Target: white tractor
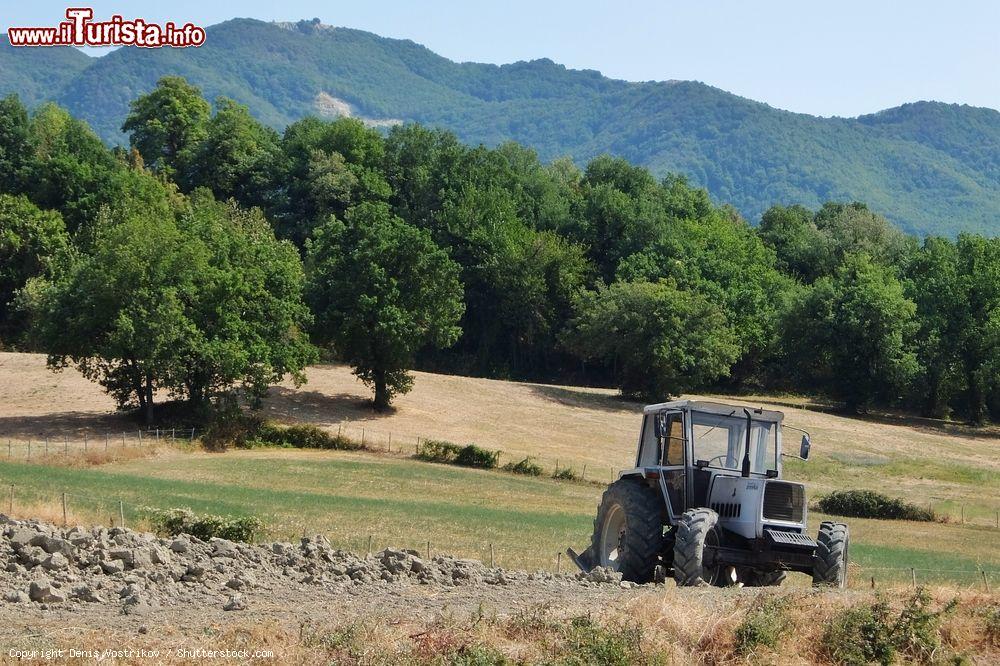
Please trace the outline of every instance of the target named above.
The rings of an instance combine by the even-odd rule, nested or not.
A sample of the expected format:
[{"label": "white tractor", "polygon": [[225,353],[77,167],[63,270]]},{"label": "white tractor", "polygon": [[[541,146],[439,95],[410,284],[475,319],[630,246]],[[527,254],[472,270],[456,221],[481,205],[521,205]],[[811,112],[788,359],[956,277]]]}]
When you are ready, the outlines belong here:
[{"label": "white tractor", "polygon": [[[625,580],[643,583],[672,575],[679,586],[742,584],[746,586],[780,585],[789,570],[811,574],[814,585],[846,586],[850,535],[845,523],[822,522],[816,541],[806,534],[807,505],[804,485],[782,480],[782,412],[687,400],[645,406],[635,468],[626,470],[605,490],[595,521],[591,545],[580,555],[568,548],[567,553],[585,573],[600,565],[620,572]],[[803,432],[798,458],[808,459],[810,444],[809,433]]]}]

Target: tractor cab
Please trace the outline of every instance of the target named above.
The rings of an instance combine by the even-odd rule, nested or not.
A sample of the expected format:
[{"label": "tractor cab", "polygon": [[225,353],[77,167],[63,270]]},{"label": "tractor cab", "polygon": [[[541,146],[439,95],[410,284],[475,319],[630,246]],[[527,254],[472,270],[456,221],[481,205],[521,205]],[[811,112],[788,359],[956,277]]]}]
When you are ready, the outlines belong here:
[{"label": "tractor cab", "polygon": [[627,471],[622,475],[658,475],[664,480],[665,492],[671,515],[678,516],[689,508],[709,505],[709,494],[714,477],[721,476],[766,479],[781,477],[781,412],[758,409],[748,409],[710,402],[685,400],[645,406],[635,469]]}]

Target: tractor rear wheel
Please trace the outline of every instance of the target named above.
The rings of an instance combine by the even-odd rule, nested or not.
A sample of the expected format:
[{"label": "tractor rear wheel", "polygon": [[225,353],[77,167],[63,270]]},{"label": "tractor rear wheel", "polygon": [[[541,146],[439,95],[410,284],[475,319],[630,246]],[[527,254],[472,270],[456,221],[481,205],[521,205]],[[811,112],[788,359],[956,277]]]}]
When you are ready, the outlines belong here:
[{"label": "tractor rear wheel", "polygon": [[674,576],[678,586],[719,585],[721,567],[708,561],[706,547],[716,547],[720,545],[720,534],[717,526],[718,515],[715,511],[705,508],[690,509],[682,515],[678,522],[675,539],[673,561]]},{"label": "tractor rear wheel", "polygon": [[847,524],[823,521],[820,526],[817,541],[817,546],[813,559],[813,585],[825,585],[846,588],[848,572],[850,536]]},{"label": "tractor rear wheel", "polygon": [[608,567],[621,573],[624,580],[640,583],[652,581],[663,542],[663,501],[659,493],[641,482],[631,479],[620,479],[609,486],[603,495],[594,524],[591,550],[594,565]]}]

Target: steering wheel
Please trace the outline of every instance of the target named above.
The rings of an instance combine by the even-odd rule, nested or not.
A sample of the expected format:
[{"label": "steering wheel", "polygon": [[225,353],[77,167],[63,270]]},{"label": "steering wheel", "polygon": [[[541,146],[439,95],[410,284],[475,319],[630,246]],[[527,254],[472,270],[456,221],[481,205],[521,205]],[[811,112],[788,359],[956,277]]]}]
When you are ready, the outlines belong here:
[{"label": "steering wheel", "polygon": [[711,458],[708,462],[708,466],[713,466],[712,464],[714,460],[719,459],[720,459],[720,467],[725,467],[723,466],[725,465],[721,464],[722,460],[728,457],[727,454],[722,454]]}]

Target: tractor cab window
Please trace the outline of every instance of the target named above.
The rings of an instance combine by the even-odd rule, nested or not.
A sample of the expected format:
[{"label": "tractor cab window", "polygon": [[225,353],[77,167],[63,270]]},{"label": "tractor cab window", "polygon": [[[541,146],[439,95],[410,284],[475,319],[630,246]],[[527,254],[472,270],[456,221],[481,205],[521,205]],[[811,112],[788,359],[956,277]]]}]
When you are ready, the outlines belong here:
[{"label": "tractor cab window", "polygon": [[685,440],[683,430],[683,421],[681,413],[675,413],[667,415],[667,430],[663,444],[663,459],[661,464],[664,466],[678,466],[684,464],[684,450]]},{"label": "tractor cab window", "polygon": [[[746,418],[734,411],[732,415],[692,412],[693,453],[695,461],[706,461],[709,467],[737,471],[741,470],[746,444]],[[753,421],[751,426],[750,447],[751,472],[761,474],[777,469],[777,424],[768,422]]]}]

